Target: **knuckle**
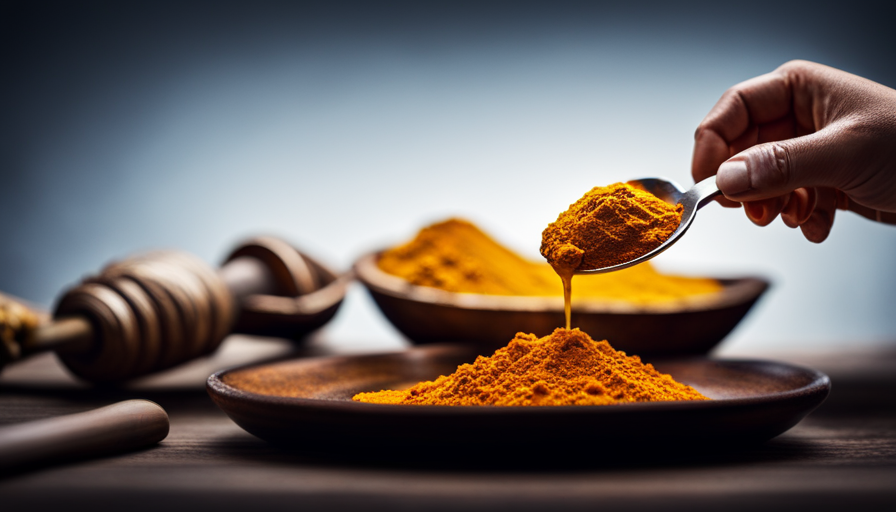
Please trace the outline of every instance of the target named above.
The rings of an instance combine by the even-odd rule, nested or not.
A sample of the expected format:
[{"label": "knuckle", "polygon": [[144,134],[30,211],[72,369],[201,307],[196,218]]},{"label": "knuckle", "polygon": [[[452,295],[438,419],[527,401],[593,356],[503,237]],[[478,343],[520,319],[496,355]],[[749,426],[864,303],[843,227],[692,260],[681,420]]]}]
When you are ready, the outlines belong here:
[{"label": "knuckle", "polygon": [[816,69],[820,66],[813,62],[801,59],[795,59],[784,63],[777,70],[778,72],[789,73],[794,73],[805,72],[812,69]]},{"label": "knuckle", "polygon": [[746,104],[743,96],[744,84],[743,82],[727,89],[723,95],[722,100],[730,107],[740,107],[745,108]]},{"label": "knuckle", "polygon": [[791,181],[793,169],[789,150],[782,143],[768,143],[760,146],[757,151],[753,152],[750,156],[753,164],[749,166],[752,181],[757,189],[773,189],[786,188]]},{"label": "knuckle", "polygon": [[792,163],[790,157],[790,153],[785,145],[778,143],[771,144],[768,152],[770,161],[769,169],[775,182],[784,185],[789,183],[792,175]]},{"label": "knuckle", "polygon": [[699,142],[705,140],[710,129],[708,125],[707,121],[703,120],[697,127],[694,133],[694,137],[695,141]]},{"label": "knuckle", "polygon": [[808,62],[804,60],[800,59],[792,59],[779,66],[778,70],[785,70],[804,67]]}]

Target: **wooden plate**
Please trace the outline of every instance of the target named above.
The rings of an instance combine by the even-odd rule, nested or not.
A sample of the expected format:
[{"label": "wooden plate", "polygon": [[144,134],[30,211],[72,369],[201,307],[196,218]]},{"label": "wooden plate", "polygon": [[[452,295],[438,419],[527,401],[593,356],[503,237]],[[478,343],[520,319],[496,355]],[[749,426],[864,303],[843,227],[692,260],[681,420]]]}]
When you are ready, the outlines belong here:
[{"label": "wooden plate", "polygon": [[[823,401],[830,390],[830,379],[821,372],[774,362],[723,360],[696,358],[655,362],[655,366],[713,399],[708,401],[638,403],[606,406],[498,407],[400,406],[352,402],[351,397],[358,392],[401,388],[454,371],[458,365],[475,359],[476,351],[461,345],[416,347],[405,352],[377,355],[300,359],[222,371],[211,375],[206,386],[214,402],[242,428],[267,441],[298,446],[304,451],[363,455],[378,454],[387,448],[391,457],[402,448],[413,457],[468,453],[472,450],[517,451],[540,440],[571,441],[571,436],[599,443],[604,455],[611,448],[674,446],[681,447],[736,445],[766,440],[790,429]],[[589,442],[575,449],[587,453]]]},{"label": "wooden plate", "polygon": [[[544,336],[565,323],[562,297],[523,297],[457,293],[411,284],[400,278],[381,271],[376,264],[379,252],[361,257],[354,265],[356,276],[366,287],[383,313],[398,330],[417,344],[456,342],[474,345],[487,352],[507,344],[518,331]],[[690,297],[664,304],[644,305],[617,302],[583,301],[573,306],[573,325],[588,333],[595,339],[607,339],[616,349],[644,356],[675,356],[705,354],[725,337],[738,324],[769,286],[768,281],[755,277],[720,280],[724,287],[719,293]]]}]

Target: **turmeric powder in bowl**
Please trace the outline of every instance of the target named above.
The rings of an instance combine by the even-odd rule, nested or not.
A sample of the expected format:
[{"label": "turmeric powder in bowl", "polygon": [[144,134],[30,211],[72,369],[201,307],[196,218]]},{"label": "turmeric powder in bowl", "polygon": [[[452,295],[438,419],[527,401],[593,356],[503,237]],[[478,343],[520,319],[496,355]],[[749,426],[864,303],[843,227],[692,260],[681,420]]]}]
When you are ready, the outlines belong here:
[{"label": "turmeric powder in bowl", "polygon": [[[563,294],[556,275],[548,264],[528,260],[508,249],[468,221],[454,218],[425,227],[409,242],[384,251],[377,260],[378,269],[401,278],[412,284],[436,288],[451,292],[514,296],[535,296],[556,297]],[[660,273],[649,262],[608,274],[576,276],[576,302],[596,300],[634,304],[655,304],[673,302],[687,297],[716,293],[722,290],[722,286],[716,279],[679,276]]]},{"label": "turmeric powder in bowl", "polygon": [[356,394],[352,400],[368,403],[414,405],[449,405],[540,406],[563,405],[609,405],[630,402],[696,400],[709,400],[694,388],[676,381],[670,376],[659,372],[650,364],[642,363],[638,356],[628,356],[623,352],[614,350],[607,341],[595,341],[587,334],[577,329],[558,329],[550,335],[539,339],[535,335],[520,333],[506,346],[499,349],[490,357],[480,356],[473,363],[459,366],[453,374],[417,384],[406,390],[388,390]]}]

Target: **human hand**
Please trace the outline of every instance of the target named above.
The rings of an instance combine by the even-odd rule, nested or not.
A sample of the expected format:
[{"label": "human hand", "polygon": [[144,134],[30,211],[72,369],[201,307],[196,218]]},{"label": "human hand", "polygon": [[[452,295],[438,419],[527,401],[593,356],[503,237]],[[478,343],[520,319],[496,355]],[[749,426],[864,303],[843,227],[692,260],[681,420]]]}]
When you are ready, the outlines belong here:
[{"label": "human hand", "polygon": [[788,227],[800,227],[806,239],[818,243],[829,235],[837,208],[850,210],[876,221],[896,224],[896,90],[839,70],[807,61],[790,61],[772,72],[740,83],[726,91],[696,130],[691,176],[698,182],[717,173],[717,185],[725,196],[718,201],[725,206],[744,205],[747,216],[757,225],[766,226],[779,215]]}]

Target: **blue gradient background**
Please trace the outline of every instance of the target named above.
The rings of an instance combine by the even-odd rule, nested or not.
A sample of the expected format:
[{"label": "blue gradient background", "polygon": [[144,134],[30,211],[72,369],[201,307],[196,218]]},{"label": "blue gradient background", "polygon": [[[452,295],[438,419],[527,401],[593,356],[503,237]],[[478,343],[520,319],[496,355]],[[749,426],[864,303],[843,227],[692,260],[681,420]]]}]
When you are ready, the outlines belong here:
[{"label": "blue gradient background", "polygon": [[[177,3],[31,2],[4,5],[2,18],[3,78],[0,88],[0,220],[0,290],[49,306],[59,291],[114,258],[147,248],[180,247],[216,264],[241,237],[262,233],[281,235],[336,267],[345,268],[361,253],[406,239],[424,224],[453,215],[466,216],[518,251],[536,259],[541,229],[590,186],[648,175],[663,175],[689,185],[693,130],[726,88],[797,57],[818,61],[894,86],[896,35],[884,3],[797,4],[752,2],[743,6],[702,3],[671,5],[661,2],[615,4],[547,2],[468,3],[464,2]],[[776,286],[726,342],[727,350],[822,346],[896,344],[896,229],[841,213],[827,242],[814,246],[779,222],[767,228],[754,227],[740,212],[711,205],[702,211],[685,240],[656,260],[663,269],[702,274],[769,276]],[[359,286],[323,336],[337,344],[403,344]]]}]

